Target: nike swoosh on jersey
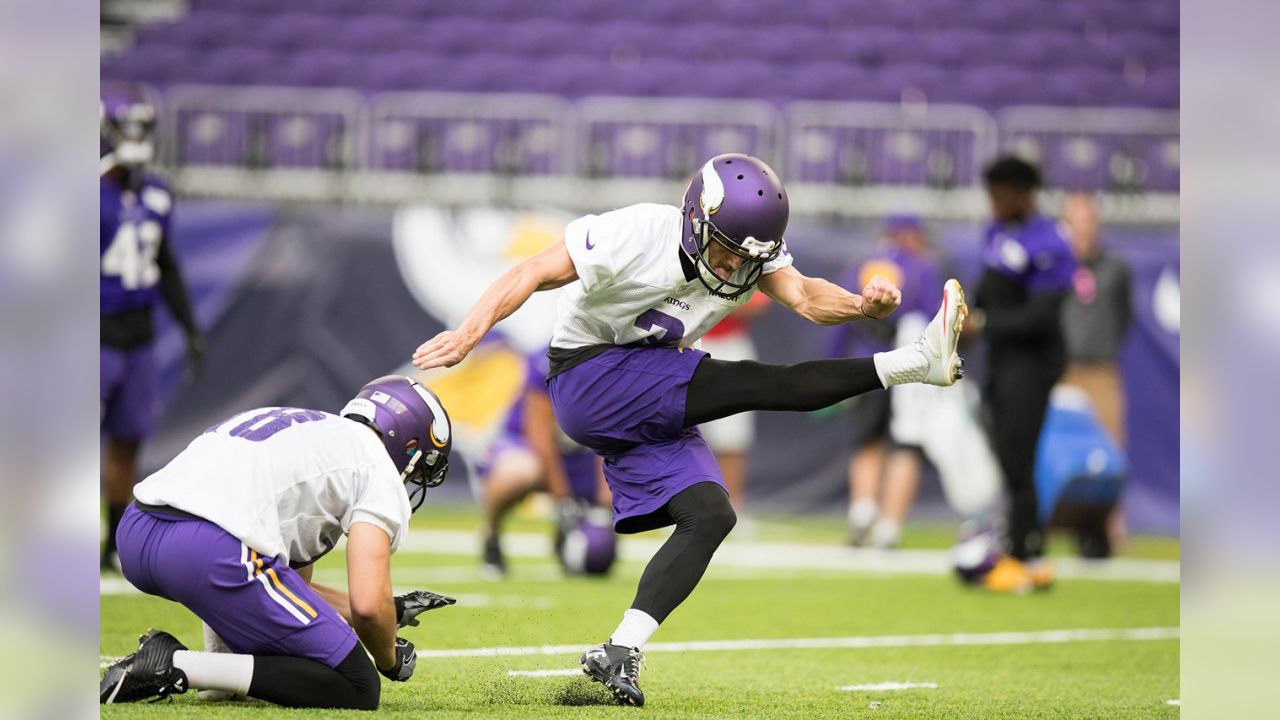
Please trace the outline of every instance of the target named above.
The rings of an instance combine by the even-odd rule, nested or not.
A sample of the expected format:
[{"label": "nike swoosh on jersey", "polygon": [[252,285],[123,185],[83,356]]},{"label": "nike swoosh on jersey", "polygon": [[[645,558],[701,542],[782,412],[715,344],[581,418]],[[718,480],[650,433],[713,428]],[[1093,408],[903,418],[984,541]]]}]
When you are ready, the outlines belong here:
[{"label": "nike swoosh on jersey", "polygon": [[590,250],[594,248],[594,245],[590,241],[590,234],[588,230],[585,237],[585,245],[586,249]]}]

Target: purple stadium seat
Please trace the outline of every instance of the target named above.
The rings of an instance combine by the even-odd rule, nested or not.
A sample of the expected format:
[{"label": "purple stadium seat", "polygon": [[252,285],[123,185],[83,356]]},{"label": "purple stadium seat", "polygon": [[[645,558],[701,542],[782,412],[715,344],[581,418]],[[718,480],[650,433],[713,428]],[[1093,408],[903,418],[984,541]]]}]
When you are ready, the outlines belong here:
[{"label": "purple stadium seat", "polygon": [[1067,66],[1079,64],[1093,54],[1090,46],[1082,34],[1053,31],[1021,33],[1007,38],[994,46],[999,50],[992,59],[1040,71],[1052,72]]},{"label": "purple stadium seat", "polygon": [[488,21],[469,17],[444,17],[432,20],[420,26],[423,33],[421,51],[439,54],[480,52],[492,45],[495,29]]},{"label": "purple stadium seat", "polygon": [[273,76],[279,84],[325,87],[337,87],[362,86],[366,77],[366,56],[359,54],[330,49],[313,49],[291,54],[289,60],[274,71]]},{"label": "purple stadium seat", "polygon": [[921,36],[909,48],[911,54],[910,61],[928,63],[947,68],[952,68],[984,59],[1006,51],[1011,40],[988,32],[966,28],[929,33]]},{"label": "purple stadium seat", "polygon": [[246,26],[246,17],[240,14],[223,12],[199,12],[191,14],[172,24],[161,26],[154,26],[138,36],[140,44],[153,39],[178,44],[186,44],[195,47],[215,47],[224,45]]},{"label": "purple stadium seat", "polygon": [[500,45],[505,52],[536,57],[576,51],[580,45],[581,28],[576,25],[559,20],[537,18],[510,25],[501,40]]},{"label": "purple stadium seat", "polygon": [[[412,50],[420,49],[423,26],[415,20],[388,15],[371,15],[356,16],[343,23],[342,31],[334,34],[330,41],[323,44],[329,47],[354,52],[366,53],[401,49]],[[311,39],[311,45],[315,45],[314,35]]]},{"label": "purple stadium seat", "polygon": [[[244,165],[249,153],[250,119],[246,114],[185,112],[177,116],[179,162],[184,164],[205,165]],[[260,132],[260,125],[255,125],[255,131]]]},{"label": "purple stadium seat", "polygon": [[1143,158],[1148,172],[1148,179],[1147,186],[1153,190],[1168,191],[1178,191],[1180,186],[1180,146],[1178,137],[1155,139],[1147,145]]},{"label": "purple stadium seat", "polygon": [[842,42],[852,49],[843,56],[844,59],[855,60],[868,67],[878,67],[897,64],[915,62],[915,48],[920,36],[916,33],[893,26],[874,25],[854,29],[851,37],[846,33]]}]

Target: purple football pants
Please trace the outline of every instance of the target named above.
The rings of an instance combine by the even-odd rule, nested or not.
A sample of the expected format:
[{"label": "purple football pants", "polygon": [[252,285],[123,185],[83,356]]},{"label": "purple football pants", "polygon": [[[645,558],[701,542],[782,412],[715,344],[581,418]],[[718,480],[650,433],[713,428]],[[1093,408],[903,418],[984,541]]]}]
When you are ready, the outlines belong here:
[{"label": "purple football pants", "polygon": [[116,532],[119,557],[124,577],[143,592],[181,603],[208,624],[235,653],[258,655],[283,655],[312,659],[335,669],[358,642],[354,630],[288,564],[261,555],[218,526],[205,520],[146,512],[130,504]]}]

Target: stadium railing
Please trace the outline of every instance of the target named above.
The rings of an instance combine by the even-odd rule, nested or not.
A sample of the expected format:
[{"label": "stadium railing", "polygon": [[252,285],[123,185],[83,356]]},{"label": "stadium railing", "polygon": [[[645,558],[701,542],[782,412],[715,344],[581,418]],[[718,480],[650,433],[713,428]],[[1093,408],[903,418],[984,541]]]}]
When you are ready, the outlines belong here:
[{"label": "stadium railing", "polygon": [[980,186],[981,166],[1001,148],[1025,154],[1045,166],[1051,208],[1062,190],[1084,189],[1102,192],[1101,207],[1109,222],[1178,222],[1178,112],[1150,110],[1014,107],[993,115],[975,106],[914,103],[794,102],[783,107],[757,100],[588,97],[574,101],[551,95],[396,92],[365,96],[351,91],[292,88],[183,86],[163,91],[162,157],[180,190],[193,195],[332,202],[527,205],[552,204],[572,210],[590,210],[680,196],[689,169],[703,157],[731,150],[753,153],[785,170],[796,213],[841,217],[873,217],[889,211],[913,210],[939,219],[979,218],[986,209]]}]

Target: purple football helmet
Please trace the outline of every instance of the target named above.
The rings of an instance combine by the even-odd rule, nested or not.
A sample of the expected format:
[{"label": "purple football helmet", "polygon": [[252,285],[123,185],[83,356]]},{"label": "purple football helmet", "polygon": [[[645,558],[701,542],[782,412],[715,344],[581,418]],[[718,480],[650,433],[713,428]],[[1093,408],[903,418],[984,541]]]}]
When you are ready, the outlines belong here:
[{"label": "purple football helmet", "polygon": [[[761,276],[764,264],[778,257],[785,249],[783,237],[789,217],[789,200],[780,178],[769,166],[757,158],[742,153],[731,153],[712,157],[692,178],[685,193],[683,205],[684,224],[683,249],[695,263],[699,279],[714,294],[731,299],[737,298],[752,288]],[[745,262],[728,280],[720,278],[710,266],[708,255],[713,241]]]},{"label": "purple football helmet", "polygon": [[557,557],[567,575],[603,575],[609,572],[617,556],[617,541],[610,511],[606,508],[586,506],[585,502],[571,518],[564,518],[567,524],[558,529],[555,543]]},{"label": "purple football helmet", "polygon": [[100,95],[100,158],[103,174],[115,167],[133,168],[143,166],[151,162],[155,155],[154,136],[156,117],[156,109],[138,86],[123,84],[103,84]]},{"label": "purple football helmet", "polygon": [[426,489],[442,483],[448,468],[448,458],[451,447],[451,425],[447,414],[437,395],[421,384],[406,376],[388,375],[369,382],[341,411],[341,415],[366,425],[378,432],[408,492],[412,510],[416,511],[424,501]]}]

